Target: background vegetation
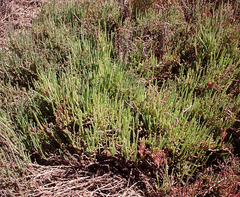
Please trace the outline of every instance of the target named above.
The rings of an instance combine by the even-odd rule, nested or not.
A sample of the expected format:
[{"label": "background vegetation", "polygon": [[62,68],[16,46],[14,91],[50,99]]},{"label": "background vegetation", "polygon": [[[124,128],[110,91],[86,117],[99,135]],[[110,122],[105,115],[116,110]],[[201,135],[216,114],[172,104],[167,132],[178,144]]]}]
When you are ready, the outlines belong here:
[{"label": "background vegetation", "polygon": [[[189,196],[203,196],[210,195],[219,196],[234,195],[239,192],[239,169],[237,164],[239,149],[240,86],[239,19],[239,1],[182,1],[132,0],[127,2],[110,0],[100,1],[92,1],[84,0],[57,6],[55,2],[44,5],[37,21],[33,21],[33,28],[26,33],[10,34],[8,49],[0,51],[0,149],[1,181],[6,182],[0,187],[3,191],[10,187],[8,183],[26,174],[26,165],[30,163],[53,165],[59,165],[57,158],[62,157],[65,161],[74,162],[74,155],[87,155],[94,162],[102,158],[121,158],[137,167],[147,163],[150,167],[150,175],[153,179],[154,195],[172,195],[176,193]],[[12,195],[20,190],[13,187],[10,191]],[[228,170],[226,176],[223,172],[223,168]]]}]

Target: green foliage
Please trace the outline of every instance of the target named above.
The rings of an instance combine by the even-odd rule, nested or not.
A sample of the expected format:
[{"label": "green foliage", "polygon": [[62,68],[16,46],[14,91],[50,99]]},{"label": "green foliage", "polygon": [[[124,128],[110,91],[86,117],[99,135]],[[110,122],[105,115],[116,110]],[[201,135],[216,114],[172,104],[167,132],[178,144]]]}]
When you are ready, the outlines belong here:
[{"label": "green foliage", "polygon": [[[124,17],[120,6],[114,6],[114,2],[98,2],[84,1],[58,7],[54,5],[44,7],[37,23],[29,34],[11,38],[9,51],[2,51],[0,55],[1,61],[0,70],[3,86],[0,93],[8,99],[2,98],[0,117],[0,139],[7,142],[17,163],[19,158],[29,163],[29,154],[35,152],[46,158],[51,154],[79,153],[83,152],[93,157],[97,155],[117,156],[121,155],[136,163],[143,160],[154,163],[158,169],[167,168],[166,177],[174,174],[180,181],[187,181],[198,167],[203,166],[211,154],[218,151],[225,155],[230,155],[232,144],[223,137],[227,131],[236,121],[240,103],[239,91],[232,93],[232,87],[239,89],[239,37],[238,20],[234,21],[235,13],[234,8],[230,3],[215,7],[209,4],[201,9],[197,6],[193,13],[195,20],[186,21],[186,15],[177,1],[172,4],[166,3],[164,10],[157,1],[131,1],[128,11],[133,14]],[[1,148],[4,162],[8,159]],[[0,174],[8,174],[8,169]],[[4,106],[11,101],[9,108]],[[159,187],[165,182],[160,183],[157,175]],[[11,90],[3,95],[7,89]]]}]

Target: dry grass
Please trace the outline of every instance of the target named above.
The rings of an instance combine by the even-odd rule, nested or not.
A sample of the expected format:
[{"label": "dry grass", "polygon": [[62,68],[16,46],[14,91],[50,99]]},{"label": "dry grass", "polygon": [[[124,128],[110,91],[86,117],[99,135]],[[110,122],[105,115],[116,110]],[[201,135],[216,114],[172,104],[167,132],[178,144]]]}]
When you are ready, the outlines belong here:
[{"label": "dry grass", "polygon": [[[156,183],[153,184],[153,179],[143,172],[145,171],[133,166],[129,166],[129,163],[123,161],[118,158],[108,158],[101,161],[99,160],[94,162],[85,155],[79,158],[76,154],[71,162],[59,157],[52,157],[52,162],[59,163],[56,165],[48,165],[53,163],[49,160],[45,160],[45,165],[33,164],[24,164],[25,166],[22,172],[22,176],[14,179],[6,178],[2,178],[3,183],[0,187],[0,194],[3,196],[123,196],[158,196],[156,189]],[[19,168],[11,163],[11,168]],[[122,168],[127,170],[127,172],[122,172]]]},{"label": "dry grass", "polygon": [[[81,169],[79,169],[75,166],[46,166],[34,164],[28,164],[26,171],[27,175],[17,179],[13,182],[6,179],[4,184],[8,189],[0,192],[3,196],[5,195],[16,196],[18,195],[23,196],[108,196],[142,196],[141,191],[137,191],[137,184],[131,185],[128,184],[128,180],[119,175],[109,172],[102,175],[97,175],[93,172],[86,171]],[[90,164],[88,167],[94,164]]]}]

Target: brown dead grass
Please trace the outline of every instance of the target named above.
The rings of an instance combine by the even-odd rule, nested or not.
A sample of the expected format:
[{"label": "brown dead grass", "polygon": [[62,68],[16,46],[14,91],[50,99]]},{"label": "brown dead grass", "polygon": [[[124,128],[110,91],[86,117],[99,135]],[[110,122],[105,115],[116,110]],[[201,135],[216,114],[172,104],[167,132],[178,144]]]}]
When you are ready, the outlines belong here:
[{"label": "brown dead grass", "polygon": [[90,163],[83,168],[76,166],[67,165],[53,166],[49,166],[34,164],[27,164],[24,176],[13,181],[5,179],[4,187],[8,189],[0,190],[0,194],[4,196],[72,196],[143,196],[143,194],[137,187],[137,183],[130,185],[128,180],[120,175],[110,171],[103,174],[98,174],[97,172],[93,172],[89,170],[96,163]]}]

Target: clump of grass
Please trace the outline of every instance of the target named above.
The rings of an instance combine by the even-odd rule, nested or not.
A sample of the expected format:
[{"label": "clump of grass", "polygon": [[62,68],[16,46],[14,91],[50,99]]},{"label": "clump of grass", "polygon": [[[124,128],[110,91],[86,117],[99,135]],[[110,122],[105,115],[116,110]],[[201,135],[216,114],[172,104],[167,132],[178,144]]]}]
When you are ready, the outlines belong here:
[{"label": "clump of grass", "polygon": [[[0,125],[1,139],[12,147],[12,140],[19,145],[13,152],[18,152],[17,157],[29,162],[29,154],[35,153],[46,159],[52,154],[63,155],[84,153],[94,158],[98,155],[112,157],[120,155],[136,164],[144,160],[155,165],[158,173],[165,168],[165,177],[157,178],[160,190],[167,192],[170,177],[183,184],[187,184],[197,170],[204,166],[208,160],[214,155],[222,159],[233,151],[230,140],[225,140],[227,130],[236,122],[239,111],[240,98],[236,92],[232,93],[231,87],[239,87],[238,77],[239,73],[239,32],[236,13],[232,4],[228,3],[220,5],[208,4],[202,8],[200,3],[175,2],[162,5],[157,1],[132,1],[128,4],[115,6],[114,1],[93,3],[88,1],[84,1],[59,7],[54,4],[43,9],[39,19],[28,36],[22,35],[11,39],[8,52],[1,51],[1,65],[0,70],[3,87],[11,89],[7,94],[8,99],[1,102],[7,104],[10,98],[12,105],[6,108],[2,104],[1,117],[4,123]],[[25,92],[17,99],[9,93],[13,91]],[[123,17],[122,6],[126,6],[130,14]],[[190,18],[186,18],[189,8],[195,6]],[[183,8],[180,3],[185,3]]]}]

